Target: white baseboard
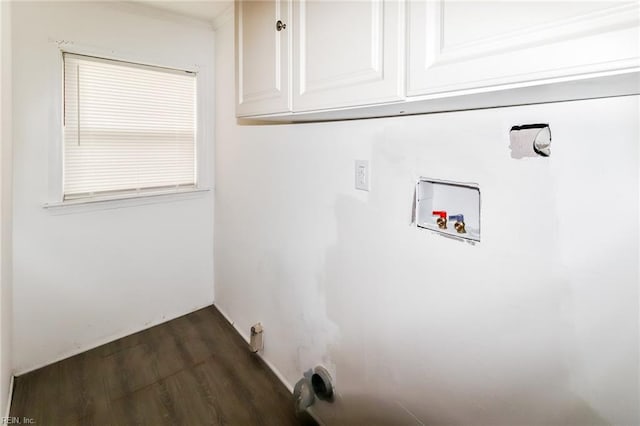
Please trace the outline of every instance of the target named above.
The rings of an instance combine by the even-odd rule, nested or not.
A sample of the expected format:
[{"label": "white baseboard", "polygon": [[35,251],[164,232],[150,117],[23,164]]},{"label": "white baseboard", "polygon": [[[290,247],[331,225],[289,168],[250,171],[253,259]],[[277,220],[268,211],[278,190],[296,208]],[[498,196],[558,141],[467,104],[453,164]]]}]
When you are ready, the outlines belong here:
[{"label": "white baseboard", "polygon": [[103,345],[128,336],[145,330],[172,320],[196,311],[213,305],[211,301],[206,304],[201,306],[198,306],[188,311],[166,317],[162,317],[146,324],[143,327],[131,329],[120,333],[109,336],[86,345],[80,346],[62,354],[53,359],[15,372],[14,376],[19,376],[39,369],[63,360],[79,354],[96,348]]},{"label": "white baseboard", "polygon": [[8,398],[6,406],[6,410],[4,416],[5,419],[8,419],[10,415],[10,412],[12,399],[14,387],[14,382],[15,376],[11,375],[9,386]]},{"label": "white baseboard", "polygon": [[[261,354],[257,353],[264,362],[289,391],[293,395],[293,386],[276,367]],[[247,334],[237,327],[235,323],[224,310],[221,309],[218,305],[214,303],[213,305],[225,318],[234,328],[243,339],[249,344],[250,340],[248,334]]]},{"label": "white baseboard", "polygon": [[[275,366],[265,358],[262,354],[258,353],[258,355],[264,362],[267,366],[276,376],[289,391],[293,396],[293,390],[294,388]],[[249,344],[249,336],[236,326],[234,321],[229,317],[229,315],[214,302],[213,306],[220,312],[223,316],[233,327],[240,336]],[[321,420],[313,410],[313,407],[310,407],[307,412],[316,422],[320,426],[324,426],[324,424]]]}]

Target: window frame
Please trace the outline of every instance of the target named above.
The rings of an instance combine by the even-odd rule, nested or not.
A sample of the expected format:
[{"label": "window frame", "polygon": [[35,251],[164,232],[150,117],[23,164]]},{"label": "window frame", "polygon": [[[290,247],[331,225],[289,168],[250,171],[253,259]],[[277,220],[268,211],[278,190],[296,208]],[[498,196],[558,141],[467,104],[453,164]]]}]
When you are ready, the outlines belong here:
[{"label": "window frame", "polygon": [[[124,195],[175,191],[179,192],[197,187],[197,159],[198,154],[196,141],[197,133],[197,73],[172,68],[153,66],[125,61],[118,61],[92,56],[63,52],[64,74],[63,96],[64,100],[63,115],[64,126],[63,149],[63,200],[89,199]],[[67,180],[75,168],[68,162],[69,146],[68,134],[76,129],[68,130],[67,118],[73,122],[80,119],[77,115],[80,111],[79,106],[75,114],[67,115],[68,110],[66,102],[71,94],[73,99],[77,97],[79,88],[74,85],[67,86],[68,79],[67,73],[70,69],[67,62],[73,67],[73,63],[87,63],[89,67],[115,66],[121,69],[126,69],[125,73],[130,74],[131,82],[145,78],[144,72],[149,71],[160,78],[165,74],[170,80],[172,75],[181,79],[181,84],[188,81],[184,95],[188,94],[193,108],[192,125],[188,126],[191,134],[187,145],[193,154],[193,160],[186,170],[190,171],[188,180],[181,184],[173,185],[163,184],[161,176],[167,174],[158,163],[154,168],[152,174],[157,177],[151,186],[141,186],[134,176],[123,182],[120,188],[116,188],[107,182],[95,182],[92,177],[86,192],[67,192],[69,184],[77,181],[73,179]],[[121,121],[117,120],[113,122],[114,129],[127,132],[138,127],[120,127]],[[105,75],[93,81],[100,84],[109,84],[110,77]],[[120,148],[116,140],[110,140],[109,144],[115,142],[117,149],[112,153],[122,156],[124,147]],[[153,150],[160,149],[163,153],[166,148],[156,140],[155,145],[148,147]],[[109,170],[117,174],[122,171],[130,174],[132,170],[120,170],[118,165],[113,164],[115,168]],[[121,105],[118,98],[107,106],[120,109]],[[131,98],[129,94],[123,94],[125,103],[132,100],[139,101],[136,97]],[[152,86],[152,92],[160,96],[161,86]],[[107,189],[97,190],[96,185],[107,183]],[[161,125],[155,125],[150,131],[159,131],[163,130]],[[75,166],[85,167],[85,161],[79,163],[74,161]],[[142,141],[137,138],[132,141],[137,147]],[[98,117],[103,117],[103,112],[98,112]],[[112,149],[114,145],[106,145]],[[125,154],[122,159],[129,158]],[[178,114],[183,110],[177,109]],[[104,112],[109,116],[108,110]],[[137,74],[139,69],[142,74]],[[91,133],[91,128],[86,129]],[[140,112],[145,113],[144,108]]]},{"label": "window frame", "polygon": [[[213,92],[213,76],[209,75],[211,71],[198,65],[180,62],[168,62],[144,54],[140,55],[96,48],[92,46],[84,46],[65,40],[49,40],[55,47],[46,59],[56,64],[56,73],[52,77],[52,112],[50,116],[50,128],[55,129],[51,134],[48,157],[48,176],[46,201],[41,205],[46,209],[55,209],[71,206],[75,211],[80,206],[89,206],[93,209],[115,208],[186,199],[200,196],[209,191],[212,180],[210,173],[213,162],[211,158],[213,147],[208,147],[214,135],[211,120],[204,112],[209,111],[212,116]],[[64,54],[69,54],[94,57],[100,59],[129,63],[142,66],[164,68],[189,72],[195,74],[196,93],[195,170],[195,186],[178,190],[174,189],[165,190],[132,192],[64,200]]]}]

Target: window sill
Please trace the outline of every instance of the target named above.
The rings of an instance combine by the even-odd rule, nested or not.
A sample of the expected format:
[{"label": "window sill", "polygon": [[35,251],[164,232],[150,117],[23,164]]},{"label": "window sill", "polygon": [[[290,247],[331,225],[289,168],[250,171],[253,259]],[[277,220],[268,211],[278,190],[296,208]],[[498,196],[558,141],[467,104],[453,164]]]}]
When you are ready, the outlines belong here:
[{"label": "window sill", "polygon": [[171,202],[201,197],[211,190],[206,188],[199,189],[189,189],[177,191],[151,192],[147,193],[127,194],[122,194],[115,196],[109,196],[75,199],[66,201],[47,203],[42,206],[53,213],[72,213],[78,211],[85,211],[113,209],[144,205]]}]

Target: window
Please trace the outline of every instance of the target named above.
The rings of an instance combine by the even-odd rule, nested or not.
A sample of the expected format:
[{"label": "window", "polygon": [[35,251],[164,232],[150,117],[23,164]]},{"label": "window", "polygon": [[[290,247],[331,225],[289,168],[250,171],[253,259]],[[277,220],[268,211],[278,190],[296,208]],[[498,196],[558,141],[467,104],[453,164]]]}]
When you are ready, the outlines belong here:
[{"label": "window", "polygon": [[64,141],[63,188],[64,200],[113,195],[178,190],[196,187],[196,78],[195,73],[64,53]]}]

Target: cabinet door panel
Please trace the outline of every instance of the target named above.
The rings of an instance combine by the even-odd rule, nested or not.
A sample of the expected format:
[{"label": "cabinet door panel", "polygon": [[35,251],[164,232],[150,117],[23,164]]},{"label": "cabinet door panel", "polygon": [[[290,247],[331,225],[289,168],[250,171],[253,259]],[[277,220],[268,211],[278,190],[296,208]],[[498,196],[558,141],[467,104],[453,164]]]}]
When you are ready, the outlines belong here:
[{"label": "cabinet door panel", "polygon": [[294,88],[293,105],[295,111],[300,111],[393,101],[402,98],[402,83],[403,39],[402,28],[403,8],[401,2],[376,0],[360,1],[341,1],[299,0],[294,3],[294,16],[296,24],[294,31]]},{"label": "cabinet door panel", "polygon": [[[290,90],[291,10],[290,1],[272,0],[262,0],[258,1],[239,1],[235,2],[236,32],[237,107],[236,112],[238,116],[243,116],[286,112],[291,111]],[[280,31],[276,31],[276,23],[279,19],[288,26]]]},{"label": "cabinet door panel", "polygon": [[638,35],[638,2],[595,2],[562,1],[558,2],[509,2],[487,1],[422,0],[408,2],[408,95],[428,94],[459,90],[482,88],[515,83],[527,83],[560,77],[572,77],[584,74],[636,67],[640,64]]}]

